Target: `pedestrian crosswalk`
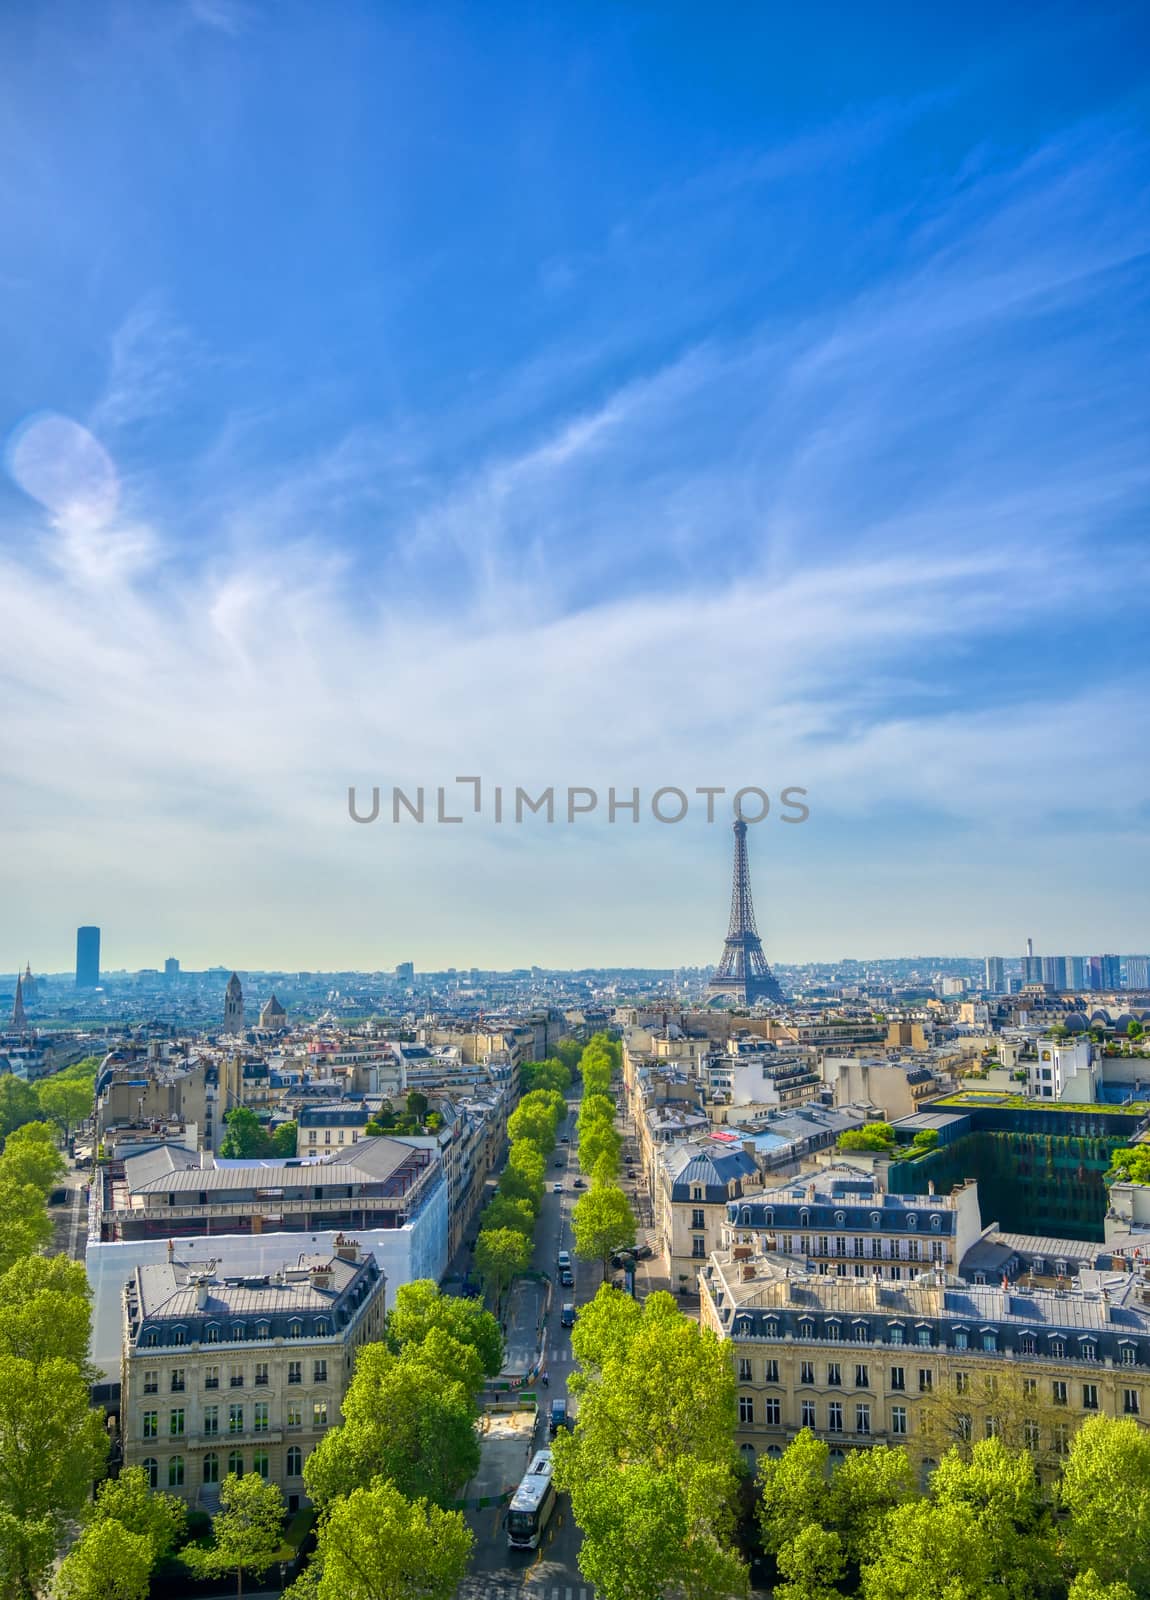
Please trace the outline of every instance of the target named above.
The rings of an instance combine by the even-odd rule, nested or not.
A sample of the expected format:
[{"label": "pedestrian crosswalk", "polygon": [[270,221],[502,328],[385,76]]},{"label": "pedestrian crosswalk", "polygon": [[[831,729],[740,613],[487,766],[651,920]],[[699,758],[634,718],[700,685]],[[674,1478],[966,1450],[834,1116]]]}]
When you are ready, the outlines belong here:
[{"label": "pedestrian crosswalk", "polygon": [[457,1592],[458,1600],[594,1600],[594,1588],[587,1585],[544,1577],[526,1578],[519,1580],[503,1578],[496,1575],[473,1575],[463,1581]]}]

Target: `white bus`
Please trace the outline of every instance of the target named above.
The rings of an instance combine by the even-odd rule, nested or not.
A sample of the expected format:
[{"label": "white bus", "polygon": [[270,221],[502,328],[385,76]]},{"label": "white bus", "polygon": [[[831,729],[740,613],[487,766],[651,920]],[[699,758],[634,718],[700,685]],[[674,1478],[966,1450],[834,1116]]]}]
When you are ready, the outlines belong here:
[{"label": "white bus", "polygon": [[552,1480],[553,1462],[552,1454],[548,1449],[536,1453],[510,1503],[506,1518],[507,1535],[509,1547],[515,1549],[533,1549],[538,1547],[543,1533],[555,1507],[556,1494]]}]

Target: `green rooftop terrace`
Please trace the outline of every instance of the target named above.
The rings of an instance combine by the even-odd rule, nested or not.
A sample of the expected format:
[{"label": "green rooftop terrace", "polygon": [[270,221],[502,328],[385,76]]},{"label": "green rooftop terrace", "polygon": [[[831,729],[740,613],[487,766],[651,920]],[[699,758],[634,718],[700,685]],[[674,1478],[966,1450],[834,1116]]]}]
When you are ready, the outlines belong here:
[{"label": "green rooftop terrace", "polygon": [[1077,1103],[1039,1099],[993,1090],[964,1090],[938,1100],[932,1100],[922,1109],[930,1112],[948,1109],[960,1110],[981,1107],[1062,1113],[1115,1115],[1140,1117],[1150,1115],[1150,1101],[1139,1100],[1120,1105],[1099,1102]]}]

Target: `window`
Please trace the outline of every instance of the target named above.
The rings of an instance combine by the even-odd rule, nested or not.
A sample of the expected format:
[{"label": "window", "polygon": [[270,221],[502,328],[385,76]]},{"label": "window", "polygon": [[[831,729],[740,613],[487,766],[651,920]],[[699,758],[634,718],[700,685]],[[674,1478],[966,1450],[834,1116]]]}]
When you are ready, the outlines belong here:
[{"label": "window", "polygon": [[1018,1346],[1020,1353],[1024,1355],[1034,1355],[1036,1352],[1036,1342],[1035,1337],[1031,1334],[1024,1334],[1019,1337]]},{"label": "window", "polygon": [[147,1439],[153,1439],[158,1437],[158,1411],[150,1410],[142,1413],[142,1438]]},{"label": "window", "polygon": [[1052,1398],[1054,1405],[1063,1406],[1067,1405],[1068,1401],[1067,1382],[1060,1380],[1054,1380],[1052,1383]]},{"label": "window", "polygon": [[816,1403],[812,1400],[803,1400],[801,1404],[801,1427],[812,1429],[816,1429]]},{"label": "window", "polygon": [[256,1324],[255,1336],[257,1340],[266,1340],[270,1338],[270,1325],[266,1322],[260,1322]]},{"label": "window", "polygon": [[754,1419],[752,1396],[740,1396],[738,1402],[739,1423],[746,1424],[753,1423]]},{"label": "window", "polygon": [[240,1364],[232,1364],[230,1368],[229,1382],[231,1387],[242,1387],[244,1383],[244,1367]]},{"label": "window", "polygon": [[824,1328],[824,1335],[827,1340],[833,1342],[838,1342],[841,1337],[841,1329],[837,1320],[833,1319],[828,1319]]},{"label": "window", "polygon": [[229,1408],[229,1433],[235,1434],[244,1432],[244,1411],[242,1405],[232,1404]]},{"label": "window", "polygon": [[327,1383],[327,1363],[326,1359],[319,1359],[314,1362],[313,1367],[313,1383]]},{"label": "window", "polygon": [[228,1454],[228,1470],[229,1474],[233,1473],[240,1476],[244,1476],[244,1459],[242,1451],[234,1450]]},{"label": "window", "polygon": [[697,1237],[693,1237],[692,1242],[692,1250],[691,1254],[693,1259],[700,1259],[705,1257],[706,1253],[706,1242],[705,1238]]},{"label": "window", "polygon": [[916,1329],[916,1342],[919,1347],[930,1347],[933,1341],[932,1330],[928,1327],[920,1327]]},{"label": "window", "polygon": [[288,1362],[287,1381],[289,1385],[300,1384],[302,1381],[302,1363],[296,1359]]},{"label": "window", "polygon": [[810,1361],[801,1361],[800,1383],[804,1385],[813,1385],[815,1381],[814,1372],[814,1363]]},{"label": "window", "polygon": [[1088,1383],[1082,1385],[1082,1404],[1084,1410],[1098,1410],[1097,1388],[1095,1384]]},{"label": "window", "polygon": [[798,1324],[798,1329],[799,1337],[803,1339],[812,1339],[814,1336],[814,1326],[812,1321],[807,1318],[802,1318]]},{"label": "window", "polygon": [[765,1423],[770,1426],[778,1426],[781,1422],[781,1404],[778,1398],[768,1398],[765,1402]]},{"label": "window", "polygon": [[1061,1338],[1055,1338],[1050,1340],[1049,1349],[1049,1353],[1052,1358],[1060,1359],[1065,1357],[1066,1349],[1065,1340]]},{"label": "window", "polygon": [[267,1450],[256,1450],[253,1455],[252,1471],[257,1474],[266,1481],[269,1475],[269,1458]]},{"label": "window", "polygon": [[828,1403],[828,1432],[841,1434],[843,1430],[843,1408],[841,1402],[833,1401]]},{"label": "window", "polygon": [[995,1352],[997,1349],[997,1335],[995,1331],[991,1330],[984,1330],[982,1333],[982,1350],[989,1352]]},{"label": "window", "polygon": [[764,1362],[764,1382],[770,1384],[777,1384],[779,1380],[778,1360],[774,1359],[770,1359]]},{"label": "window", "polygon": [[916,1239],[912,1239],[907,1242],[907,1259],[913,1262],[917,1262],[920,1258],[920,1242]]},{"label": "window", "polygon": [[205,1332],[205,1343],[212,1344],[218,1343],[220,1339],[220,1330],[217,1324],[212,1323],[207,1325]]},{"label": "window", "polygon": [[219,1405],[204,1406],[203,1415],[203,1431],[206,1436],[218,1435],[219,1429]]},{"label": "window", "polygon": [[268,1402],[256,1402],[253,1408],[253,1432],[267,1432],[269,1424],[269,1409]]},{"label": "window", "polygon": [[299,1446],[290,1446],[286,1455],[286,1471],[288,1477],[300,1477],[302,1470],[302,1452]]},{"label": "window", "polygon": [[1123,1390],[1124,1399],[1123,1406],[1124,1414],[1134,1416],[1140,1415],[1140,1405],[1139,1390],[1127,1388]]},{"label": "window", "polygon": [[219,1456],[214,1452],[209,1452],[203,1457],[202,1466],[202,1481],[206,1485],[219,1483]]},{"label": "window", "polygon": [[185,1412],[183,1407],[171,1409],[169,1420],[169,1435],[175,1437],[183,1437],[185,1429]]},{"label": "window", "polygon": [[1135,1365],[1136,1353],[1134,1346],[1129,1344],[1124,1344],[1120,1346],[1121,1353],[1120,1359],[1121,1365]]},{"label": "window", "polygon": [[268,1370],[268,1363],[264,1362],[257,1362],[255,1366],[255,1372],[254,1381],[256,1386],[267,1386],[269,1381]]},{"label": "window", "polygon": [[855,1372],[855,1387],[858,1389],[867,1389],[870,1387],[869,1382],[869,1371],[867,1365],[856,1365]]},{"label": "window", "polygon": [[864,1323],[858,1323],[854,1325],[853,1334],[855,1342],[869,1342],[870,1333],[869,1326]]},{"label": "window", "polygon": [[933,1231],[938,1231],[941,1226],[941,1217],[936,1214],[931,1216],[930,1221],[930,1226]]},{"label": "window", "polygon": [[852,1255],[857,1258],[861,1258],[864,1254],[864,1239],[860,1236],[854,1236],[852,1239]]},{"label": "window", "polygon": [[143,1459],[141,1465],[147,1475],[149,1486],[154,1491],[158,1486],[158,1464],[156,1459],[151,1457]]},{"label": "window", "polygon": [[313,1427],[317,1429],[324,1428],[328,1425],[328,1404],[326,1400],[321,1400],[313,1402]]},{"label": "window", "polygon": [[1057,1424],[1053,1430],[1053,1442],[1055,1453],[1060,1456],[1068,1455],[1069,1448],[1069,1427],[1065,1424]]},{"label": "window", "polygon": [[752,1381],[752,1362],[749,1358],[740,1357],[738,1361],[738,1378],[740,1382],[748,1383]]},{"label": "window", "polygon": [[905,1369],[900,1366],[891,1367],[890,1376],[890,1386],[893,1391],[904,1391],[906,1386],[905,1383]]},{"label": "window", "polygon": [[891,1407],[891,1434],[897,1436],[906,1436],[908,1431],[907,1422],[907,1407],[900,1405],[896,1405]]},{"label": "window", "polygon": [[302,1324],[298,1319],[294,1319],[289,1323],[288,1332],[288,1336],[292,1338],[298,1338],[302,1336]]},{"label": "window", "polygon": [[919,1393],[930,1393],[933,1389],[933,1369],[919,1369]]},{"label": "window", "polygon": [[145,1371],[144,1378],[143,1389],[144,1395],[157,1394],[159,1391],[159,1374],[157,1370]]},{"label": "window", "polygon": [[774,1339],[778,1338],[779,1332],[779,1326],[777,1321],[772,1318],[764,1323],[763,1328],[764,1337],[770,1339]]},{"label": "window", "polygon": [[179,1392],[184,1392],[185,1388],[185,1368],[171,1369],[170,1384],[170,1391],[174,1393]]},{"label": "window", "polygon": [[210,1365],[204,1368],[204,1389],[218,1389],[220,1382],[220,1370],[218,1365]]},{"label": "window", "polygon": [[145,1347],[155,1347],[158,1343],[158,1335],[155,1329],[148,1329],[143,1336],[141,1342]]},{"label": "window", "polygon": [[246,1336],[246,1326],[240,1322],[232,1325],[231,1334],[231,1338],[233,1342],[241,1342],[245,1340]]},{"label": "window", "polygon": [[930,1243],[930,1258],[933,1263],[940,1264],[944,1262],[944,1247],[942,1241],[933,1239]]},{"label": "window", "polygon": [[985,1417],[985,1437],[988,1439],[994,1438],[998,1433],[999,1430],[997,1418],[992,1414]]},{"label": "window", "polygon": [[303,1410],[301,1402],[293,1401],[287,1403],[285,1407],[285,1426],[289,1428],[297,1428],[302,1427],[303,1419]]},{"label": "window", "polygon": [[856,1433],[862,1435],[870,1435],[870,1404],[861,1403],[856,1406]]},{"label": "window", "polygon": [[701,1231],[705,1229],[705,1211],[701,1208],[694,1208],[692,1212],[691,1228],[697,1231]]},{"label": "window", "polygon": [[900,1325],[892,1325],[889,1330],[889,1344],[901,1346],[904,1342],[904,1328]]},{"label": "window", "polygon": [[968,1331],[961,1329],[956,1329],[954,1333],[954,1349],[964,1351],[969,1348],[969,1340]]},{"label": "window", "polygon": [[182,1456],[176,1455],[169,1458],[168,1469],[168,1488],[181,1488],[184,1483],[184,1460]]},{"label": "window", "polygon": [[315,1323],[315,1335],[321,1337],[325,1337],[329,1335],[330,1331],[330,1326],[326,1318],[318,1318]]},{"label": "window", "polygon": [[827,1386],[832,1387],[841,1387],[841,1367],[838,1362],[828,1363],[827,1372]]},{"label": "window", "polygon": [[967,1443],[971,1440],[973,1433],[973,1420],[969,1413],[960,1413],[957,1417],[957,1428],[960,1439]]},{"label": "window", "polygon": [[1027,1421],[1024,1425],[1024,1439],[1025,1447],[1033,1453],[1039,1449],[1040,1443],[1040,1430],[1038,1424],[1032,1421]]},{"label": "window", "polygon": [[1092,1340],[1083,1340],[1080,1346],[1080,1358],[1086,1361],[1095,1361],[1097,1358],[1097,1344]]}]

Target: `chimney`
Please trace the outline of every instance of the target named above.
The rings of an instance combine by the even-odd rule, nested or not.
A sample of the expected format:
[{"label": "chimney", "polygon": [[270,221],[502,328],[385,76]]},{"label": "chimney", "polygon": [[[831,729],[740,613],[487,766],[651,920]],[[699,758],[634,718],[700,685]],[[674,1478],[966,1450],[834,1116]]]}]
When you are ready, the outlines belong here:
[{"label": "chimney", "polygon": [[205,1309],[210,1301],[209,1281],[206,1276],[201,1275],[196,1280],[196,1303],[197,1309]]},{"label": "chimney", "polygon": [[742,1278],[744,1282],[755,1278],[756,1272],[754,1261],[746,1261],[742,1267]]},{"label": "chimney", "polygon": [[935,1183],[933,1179],[928,1180],[928,1195],[933,1196],[935,1195]]},{"label": "chimney", "polygon": [[359,1258],[359,1245],[358,1241],[346,1238],[341,1232],[334,1241],[335,1254],[338,1259],[355,1263]]},{"label": "chimney", "polygon": [[174,1260],[174,1241],[170,1239],[167,1242],[167,1260],[170,1265]]}]

